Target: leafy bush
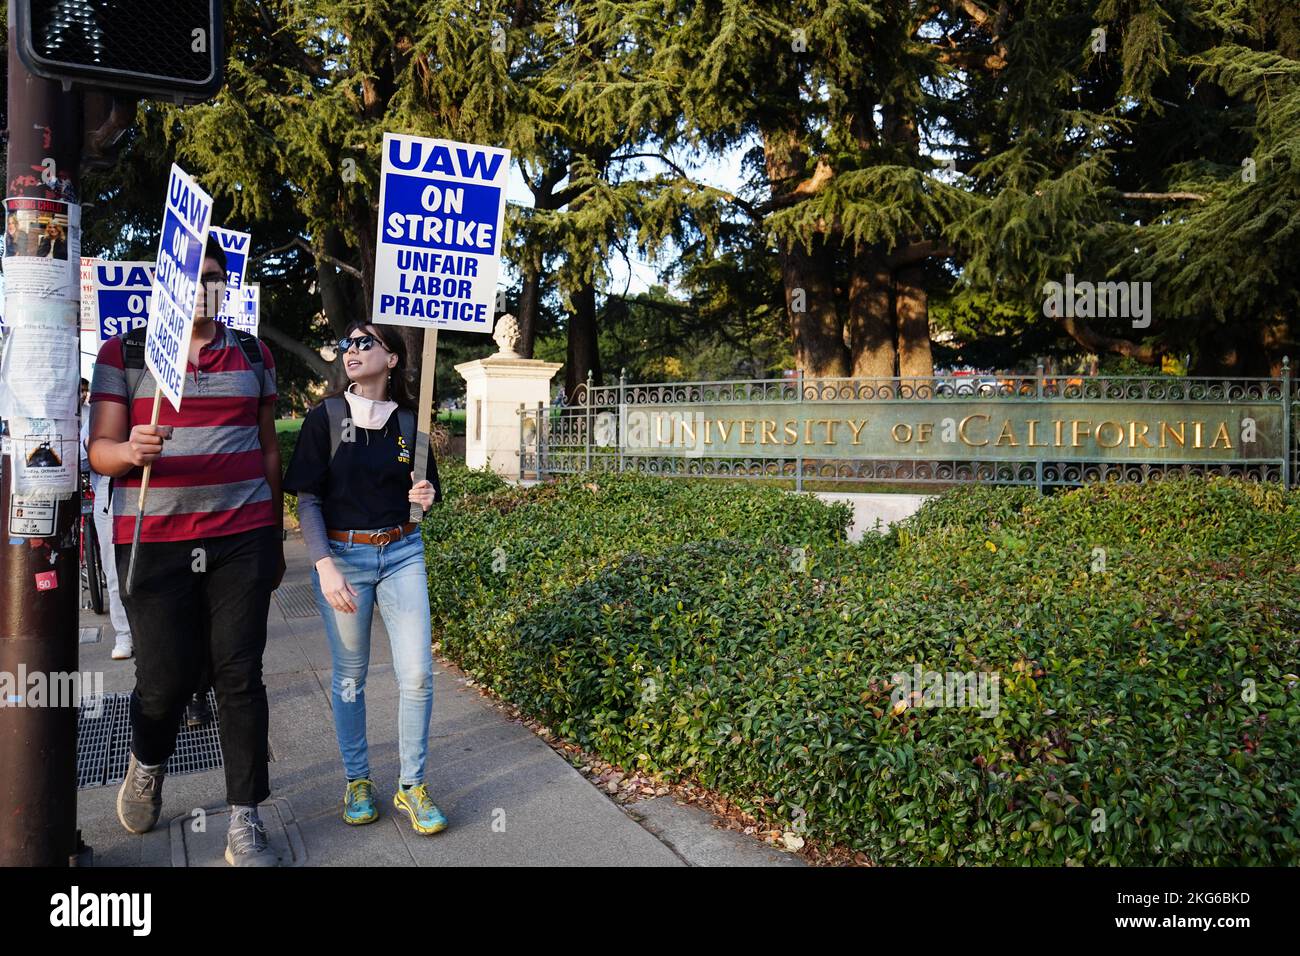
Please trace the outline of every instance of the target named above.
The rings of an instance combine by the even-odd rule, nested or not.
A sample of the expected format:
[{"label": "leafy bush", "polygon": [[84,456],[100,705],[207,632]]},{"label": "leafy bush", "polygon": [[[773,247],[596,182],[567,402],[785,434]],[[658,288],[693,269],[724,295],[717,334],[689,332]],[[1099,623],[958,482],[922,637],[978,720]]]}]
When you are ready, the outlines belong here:
[{"label": "leafy bush", "polygon": [[[1094,486],[1045,498],[1017,489],[967,489],[944,495],[889,535],[856,546],[843,542],[847,511],[757,487],[602,475],[594,492],[578,478],[539,488],[462,499],[437,517],[442,536],[429,541],[431,590],[443,650],[499,694],[607,760],[701,781],[768,820],[868,854],[879,864],[1294,864],[1300,856],[1300,677],[1300,493],[1223,480]],[[927,671],[998,675],[997,713],[897,699],[895,677],[917,665]]]},{"label": "leafy bush", "polygon": [[466,467],[462,458],[438,459],[439,476],[444,500],[503,491],[511,486],[488,466],[476,469],[470,469]]}]

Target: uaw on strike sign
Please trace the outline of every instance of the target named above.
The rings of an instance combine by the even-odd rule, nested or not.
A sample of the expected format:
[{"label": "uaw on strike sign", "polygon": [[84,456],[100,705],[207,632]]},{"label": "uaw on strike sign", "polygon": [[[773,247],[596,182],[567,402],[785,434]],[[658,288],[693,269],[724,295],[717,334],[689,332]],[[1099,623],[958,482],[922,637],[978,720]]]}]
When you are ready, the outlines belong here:
[{"label": "uaw on strike sign", "polygon": [[211,218],[212,200],[179,166],[173,164],[171,168],[157,261],[153,295],[150,302],[145,347],[145,359],[161,390],[176,410],[180,408],[204,253]]},{"label": "uaw on strike sign", "polygon": [[383,144],[379,222],[372,321],[380,323],[488,333],[492,332],[510,150],[385,132]]}]

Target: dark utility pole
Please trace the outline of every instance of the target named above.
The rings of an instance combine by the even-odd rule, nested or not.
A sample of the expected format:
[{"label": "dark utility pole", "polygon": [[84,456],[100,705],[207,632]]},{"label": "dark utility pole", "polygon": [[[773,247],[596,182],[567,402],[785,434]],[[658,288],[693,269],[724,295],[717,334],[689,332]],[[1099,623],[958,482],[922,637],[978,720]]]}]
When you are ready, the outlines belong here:
[{"label": "dark utility pole", "polygon": [[[15,457],[22,450],[10,435],[10,449],[0,459],[0,602],[0,670],[11,683],[0,701],[0,866],[66,866],[75,861],[80,842],[76,824],[76,700],[54,699],[55,678],[78,673],[79,549],[79,497],[75,493],[57,500],[51,535],[15,537],[13,489]],[[6,196],[67,201],[70,209],[79,203],[79,171],[82,140],[80,95],[63,91],[58,82],[33,77],[15,51],[14,10],[10,4],[8,62],[8,132]],[[28,288],[23,295],[15,289],[14,275],[6,275],[6,324],[11,331],[32,322],[78,339],[79,282],[57,295]],[[37,707],[28,692],[35,675],[44,675],[50,692]],[[78,369],[74,366],[57,386],[73,395],[78,392]],[[75,255],[70,227],[66,255]],[[15,381],[20,369],[8,374]]]}]

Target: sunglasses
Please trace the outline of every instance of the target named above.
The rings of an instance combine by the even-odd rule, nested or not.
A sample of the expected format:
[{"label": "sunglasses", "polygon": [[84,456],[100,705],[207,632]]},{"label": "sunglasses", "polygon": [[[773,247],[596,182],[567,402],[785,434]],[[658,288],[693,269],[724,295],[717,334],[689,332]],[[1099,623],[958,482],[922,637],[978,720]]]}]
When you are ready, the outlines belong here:
[{"label": "sunglasses", "polygon": [[340,338],[337,343],[339,354],[344,354],[354,345],[362,352],[368,351],[377,344],[386,351],[391,351],[377,338],[366,333],[360,336]]},{"label": "sunglasses", "polygon": [[212,272],[201,275],[201,282],[206,285],[215,284],[226,284],[227,278],[225,273]]}]

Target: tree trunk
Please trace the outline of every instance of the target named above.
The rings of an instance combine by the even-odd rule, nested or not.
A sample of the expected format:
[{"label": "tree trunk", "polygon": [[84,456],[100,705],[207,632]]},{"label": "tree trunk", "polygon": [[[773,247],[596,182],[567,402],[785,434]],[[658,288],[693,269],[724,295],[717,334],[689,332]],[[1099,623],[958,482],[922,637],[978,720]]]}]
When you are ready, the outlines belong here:
[{"label": "tree trunk", "polygon": [[588,370],[592,373],[592,385],[600,385],[602,377],[598,351],[595,294],[594,282],[586,282],[572,295],[573,313],[569,321],[565,384],[566,402],[572,402],[576,399],[578,386],[586,383]]},{"label": "tree trunk", "polygon": [[923,284],[924,268],[920,264],[896,270],[894,285],[894,304],[898,333],[898,361],[900,377],[930,380],[933,376],[933,363],[928,318],[928,296]]},{"label": "tree trunk", "polygon": [[[317,255],[316,261],[317,283],[321,295],[323,311],[333,333],[341,337],[350,322],[362,316],[356,312],[354,296],[350,287],[356,282],[327,260]],[[345,261],[351,257],[342,236],[337,229],[330,228],[323,239],[324,251],[327,255]]]},{"label": "tree trunk", "polygon": [[[779,259],[796,364],[808,378],[843,377],[849,375],[849,355],[838,310],[832,269],[833,258],[820,236],[807,251],[800,243],[782,244]],[[793,193],[805,174],[807,155],[794,128],[763,130],[766,169],[773,198]]]},{"label": "tree trunk", "polygon": [[890,293],[890,274],[878,251],[864,248],[851,258],[851,270],[848,289],[848,323],[852,357],[851,375],[856,378],[890,377],[895,375],[895,325]]},{"label": "tree trunk", "polygon": [[849,353],[844,343],[828,253],[823,242],[814,242],[811,255],[798,245],[781,252],[779,257],[797,367],[803,370],[806,378],[845,377],[849,374]]},{"label": "tree trunk", "polygon": [[540,305],[541,253],[526,252],[522,264],[522,283],[517,318],[520,334],[520,339],[516,349],[523,357],[531,359],[533,355]]}]

